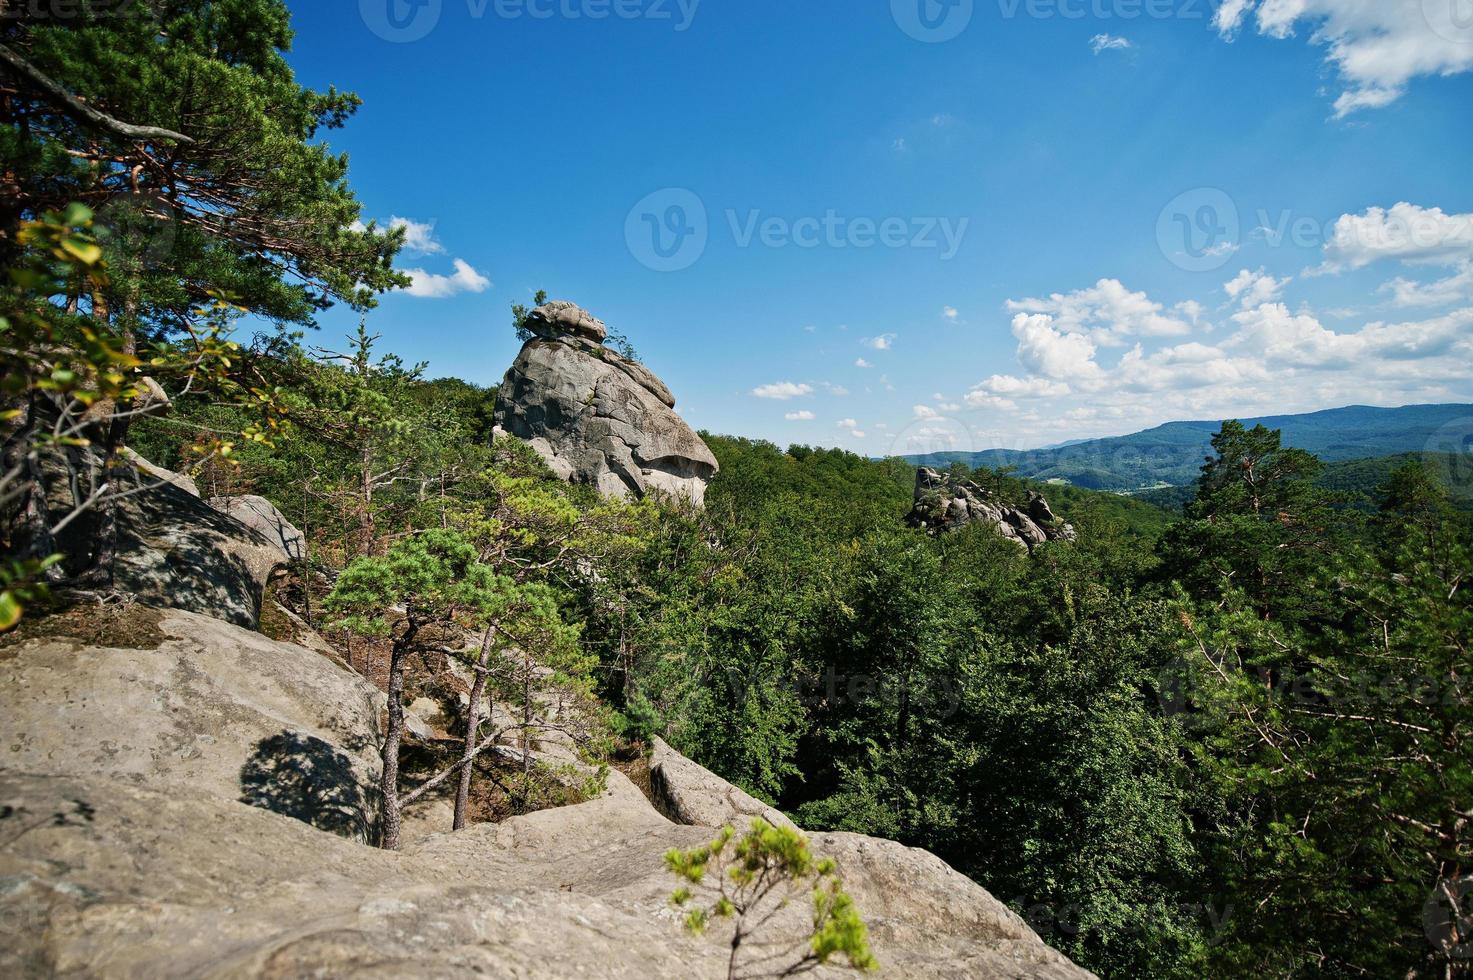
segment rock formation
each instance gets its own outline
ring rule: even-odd
[[[261,534],[280,549],[283,559],[287,561],[300,561],[306,557],[306,542],[304,534],[290,522],[275,505],[265,498],[257,495],[210,498],[207,502],[211,507],[238,520],[247,527]]]
[[[113,577],[114,586],[147,605],[195,611],[248,628],[259,624],[263,597],[270,574],[289,560],[282,544],[210,505],[173,482],[159,483],[161,471],[139,469],[128,478],[137,482],[139,491],[118,501],[118,548]],[[96,545],[91,525],[79,520],[74,533],[58,541],[68,555],[82,555]]]
[[[10,746],[0,790],[0,977],[297,977],[312,976],[725,977],[729,949],[717,926],[703,939],[687,936],[668,900],[676,882],[663,866],[664,851],[706,843],[715,829],[669,821],[621,772],[610,772],[606,793],[587,803],[410,839],[401,853],[389,853],[359,843],[374,791],[380,693],[365,680],[316,653],[188,612],[155,612],[134,606],[105,631],[86,615],[34,623],[29,634],[0,640],[0,744]],[[1088,979],[1090,975],[1044,944],[1019,916],[932,854],[883,840],[844,833],[810,834],[814,852],[834,858],[867,922],[883,977]],[[749,797],[664,746],[655,760],[681,809],[711,823],[744,818]],[[809,910],[797,902],[769,926],[774,940],[796,939],[808,924]]]
[[[1056,540],[1073,541],[1077,537],[1074,527],[1058,519],[1043,496],[1031,491],[1025,508],[1019,508],[996,499],[992,493],[973,480],[959,481],[928,467],[920,467],[917,472],[913,509],[908,517],[909,524],[936,533],[958,529],[975,522],[994,528],[1000,535],[1030,550],[1043,543]]]
[[[674,410],[675,400],[668,388],[647,368],[601,345],[607,331],[600,320],[570,302],[551,302],[531,312],[524,325],[533,333],[505,377],[495,410],[496,436],[510,435],[529,443],[561,479],[590,484],[606,495],[625,498],[656,492],[703,502],[706,486],[719,467],[709,449]]]

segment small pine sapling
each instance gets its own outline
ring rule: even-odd
[[[842,954],[851,969],[872,971],[877,964],[867,942],[867,929],[851,897],[844,891],[833,859],[815,859],[802,832],[754,818],[749,831],[741,836],[728,824],[711,843],[688,851],[672,850],[665,854],[666,867],[684,882],[671,896],[672,903],[687,910],[684,926],[694,934],[702,934],[717,918],[733,922],[727,978],[767,976],[786,977],[808,972]],[[811,930],[795,939],[764,936],[775,917],[806,889],[812,894]],[[697,901],[697,889],[710,901]]]

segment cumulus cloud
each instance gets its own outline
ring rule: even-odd
[[[1411,264],[1456,265],[1473,258],[1473,214],[1447,214],[1440,208],[1425,208],[1402,201],[1390,208],[1372,207],[1362,214],[1345,214],[1336,220],[1325,248],[1325,262],[1319,271],[1332,273],[1363,268],[1385,258]]]
[[[404,233],[403,252],[410,254],[421,255],[444,254],[445,247],[435,238],[433,221],[421,222],[395,215],[389,218],[387,222],[378,222],[381,226],[393,230],[402,229]],[[360,232],[366,230],[366,226],[360,221],[354,221],[350,226],[352,230]]]
[[[865,338],[860,342],[864,345],[878,351],[884,351],[892,349],[894,340],[897,336],[893,333],[888,333],[870,338]]]
[[[453,261],[454,273],[450,275],[433,274],[419,268],[401,270],[413,280],[404,291],[407,295],[420,298],[444,298],[462,293],[481,293],[493,286],[490,280],[464,260],[458,258]]]
[[[813,421],[816,417],[813,412],[806,410],[798,410],[800,411],[790,412],[785,414],[784,419],[791,421]]]
[[[1126,338],[1136,336],[1152,337],[1182,335],[1191,331],[1190,323],[1164,312],[1163,304],[1151,301],[1144,292],[1132,292],[1117,279],[1101,279],[1092,287],[1065,294],[1055,293],[1044,299],[1034,298],[1007,301],[1006,307],[1009,311],[1030,314],[1048,314],[1052,327],[1060,333],[1086,336],[1096,345],[1117,346],[1125,343]]]
[[[962,399],[969,409],[1008,413],[1007,431],[1015,438],[1045,441],[1132,431],[1173,419],[1240,417],[1322,409],[1352,402],[1383,405],[1471,400],[1473,383],[1466,367],[1473,357],[1473,262],[1463,259],[1451,276],[1395,279],[1381,288],[1395,307],[1453,307],[1443,315],[1390,317],[1331,327],[1308,307],[1292,310],[1281,300],[1283,281],[1262,270],[1246,270],[1224,285],[1235,310],[1221,325],[1202,324],[1192,337],[1161,340],[1140,333],[1118,359],[1105,357],[1094,314],[1080,315],[1069,294],[1046,301],[1053,312],[1018,312],[1012,320],[1020,372],[994,374],[972,387]],[[1193,318],[1202,311],[1178,303],[1175,312]],[[1143,295],[1137,305],[1146,310],[1162,309]],[[1426,260],[1425,252],[1412,259],[1400,249],[1393,254],[1404,261]],[[1436,261],[1446,265],[1443,251],[1435,250]],[[1042,306],[1030,299],[1013,306]]]
[[[1038,398],[1061,397],[1070,394],[1071,390],[1067,384],[1045,378],[1021,378],[1009,375],[993,375],[972,388],[963,399],[970,405],[978,408],[989,399],[997,397],[1016,398]]]
[[[812,394],[814,389],[808,384],[784,381],[760,386],[751,390],[750,394],[754,397],[775,400],[787,400]]]
[[[947,305],[943,307],[942,315],[944,319],[954,323],[958,322],[959,318],[959,310],[955,307]]]
[[[1096,56],[1107,50],[1125,50],[1133,47],[1132,43],[1124,37],[1111,35],[1107,33],[1102,33],[1093,36],[1090,42],[1092,51]]]
[[[1223,285],[1224,290],[1230,298],[1240,303],[1243,308],[1247,309],[1278,300],[1281,296],[1284,287],[1290,282],[1291,278],[1277,279],[1267,273],[1261,268],[1256,271],[1244,269],[1232,280]]]
[[[865,369],[872,367],[872,364],[863,358],[858,358],[855,362],[855,367]]]
[[[1100,370],[1094,359],[1097,347],[1089,338],[1081,334],[1064,332],[1056,328],[1054,317],[1046,314],[1019,314],[1014,317],[1011,330],[1019,342],[1017,352],[1019,361],[1033,373],[1060,380],[1089,380],[1099,376]]]
[[[1391,305],[1402,308],[1447,306],[1473,298],[1473,262],[1466,262],[1460,272],[1448,277],[1428,282],[1422,282],[1400,277],[1383,284],[1380,291],[1391,295]]]
[[[1214,15],[1214,23],[1222,36],[1231,41],[1251,20],[1259,34],[1282,40],[1294,36],[1300,24],[1307,28],[1310,41],[1324,48],[1327,60],[1339,71],[1343,89],[1335,103],[1335,115],[1341,118],[1357,111],[1383,107],[1402,97],[1411,81],[1422,76],[1459,74],[1473,69],[1473,26],[1463,20],[1455,2],[1427,2],[1423,0],[1224,0]]]
[[[922,404],[918,404],[913,407],[913,414],[915,419],[920,420],[932,420],[941,418],[940,413],[926,405]]]

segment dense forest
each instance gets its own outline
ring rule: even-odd
[[[405,284],[392,265],[403,232],[360,226],[344,160],[317,139],[352,116],[354,96],[301,89],[281,56],[292,38],[281,0],[172,0],[157,20],[5,21],[0,249],[7,272],[3,298],[5,624],[107,593],[124,469],[137,458],[194,475],[208,495],[262,494],[307,534],[297,606],[331,637],[404,635],[387,608],[430,608],[437,597],[496,611],[493,622],[602,707],[583,744],[604,759],[657,736],[813,829],[853,830],[929,849],[1009,903],[1050,943],[1104,977],[1449,977],[1469,974],[1468,877],[1473,856],[1473,716],[1469,515],[1451,504],[1445,468],[1414,457],[1352,475],[1354,502],[1309,452],[1284,447],[1276,430],[1224,423],[1181,508],[1061,486],[1044,488],[1079,538],[1024,551],[979,525],[936,536],[906,525],[916,473],[907,461],[704,434],[722,467],[701,510],[672,500],[614,501],[554,479],[531,451],[491,435],[496,390],[430,373],[380,349],[371,325],[376,294]],[[365,326],[348,339],[322,336],[314,316],[335,302],[362,311]],[[974,475],[1013,499],[1031,486],[1004,469]],[[493,680],[515,705],[529,672]]]

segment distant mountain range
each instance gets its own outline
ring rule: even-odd
[[[1195,481],[1206,456],[1211,452],[1210,440],[1223,423],[1219,420],[1173,422],[1129,435],[1072,442],[1035,450],[990,450],[979,452],[944,452],[905,457],[918,465],[943,466],[959,461],[971,467],[1014,467],[1019,476],[1042,481],[1060,481],[1091,489],[1131,492],[1161,486],[1185,486]],[[1412,452],[1473,452],[1473,404],[1446,404],[1384,408],[1353,406],[1305,414],[1242,419],[1248,427],[1259,424],[1282,431],[1284,444],[1310,451],[1327,461],[1377,458]]]

